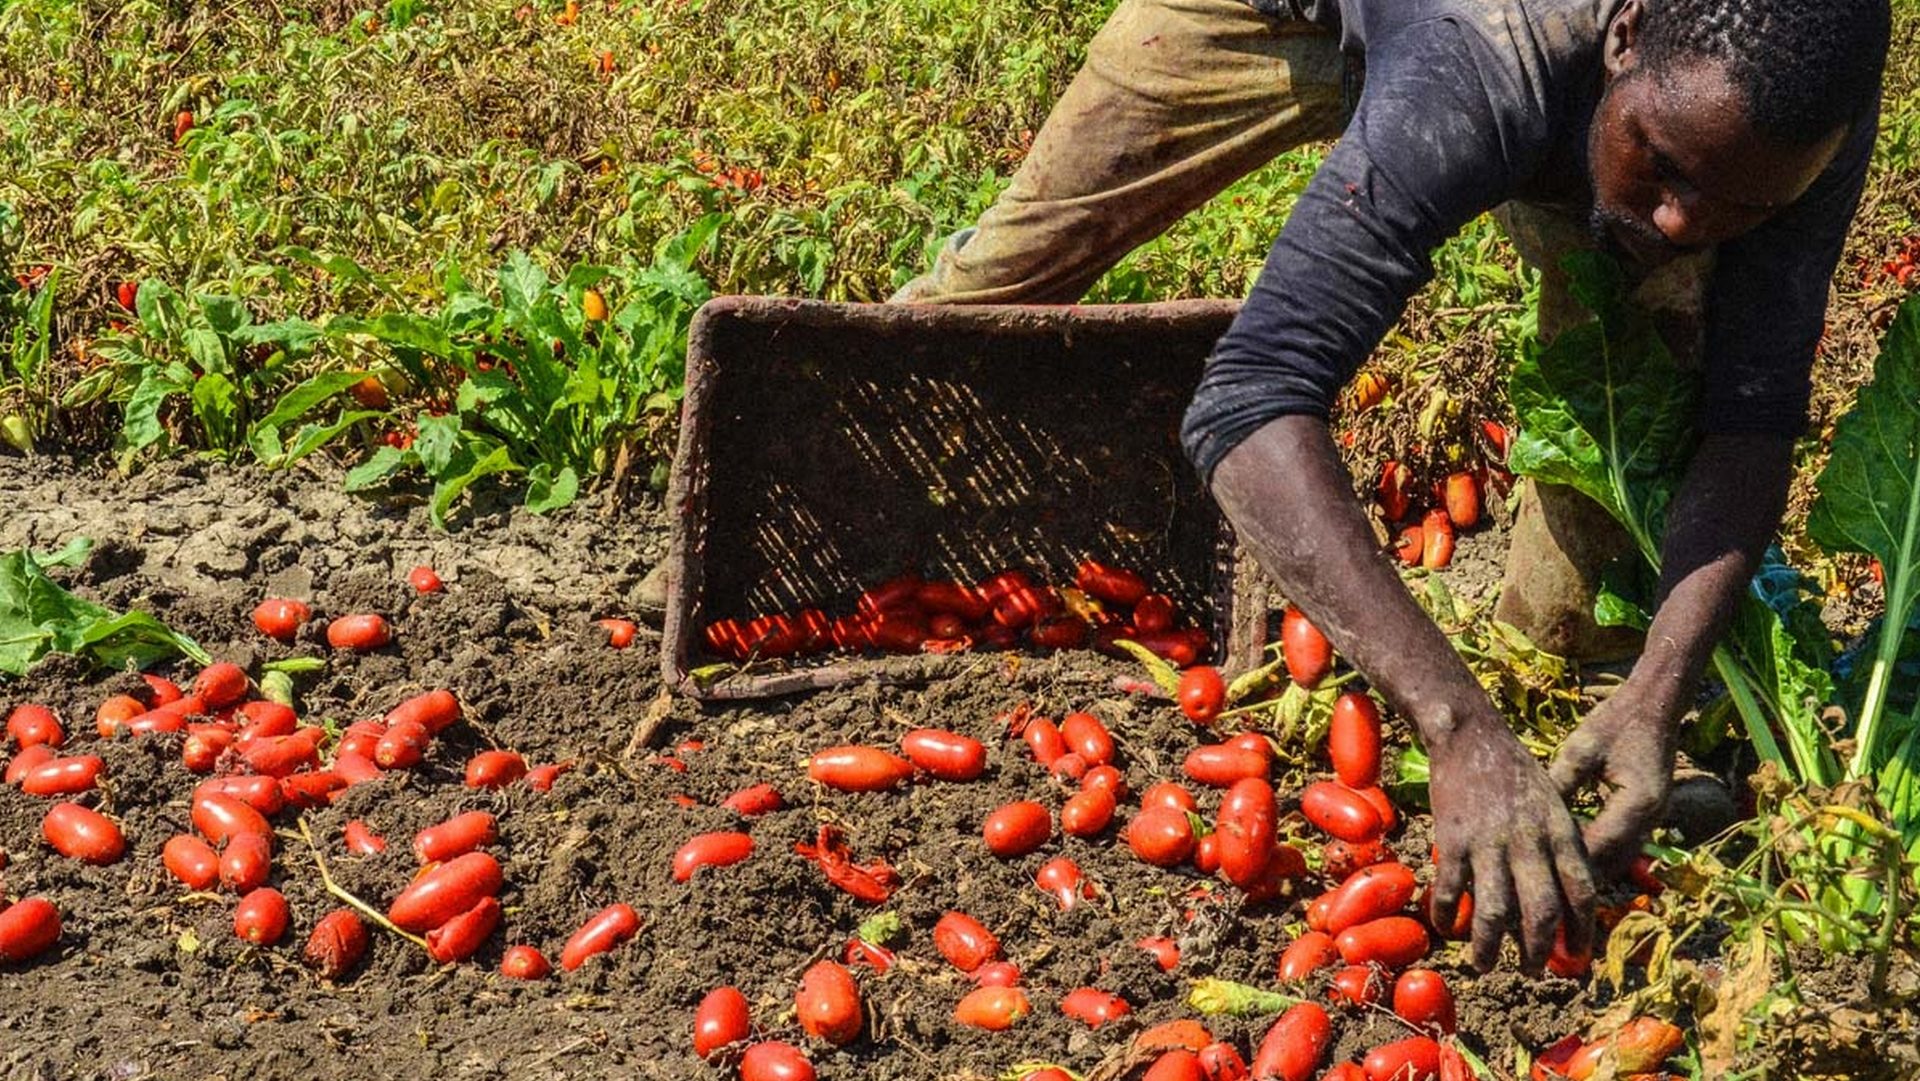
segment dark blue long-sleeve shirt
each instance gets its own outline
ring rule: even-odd
[[[1328,415],[1335,396],[1432,274],[1430,252],[1475,217],[1511,199],[1563,202],[1586,191],[1586,137],[1602,87],[1602,35],[1620,0],[1253,0],[1337,29],[1345,48],[1365,54],[1365,84],[1349,126],[1297,202],[1236,321],[1217,344],[1182,427],[1187,452],[1204,478],[1240,440],[1285,414]],[[1829,167],[1802,197],[1758,228],[1719,247],[1707,291],[1703,351],[1707,387],[1697,425],[1705,432],[1798,434],[1805,426],[1812,359],[1823,326],[1829,283],[1864,182],[1876,124],[1859,124]]]

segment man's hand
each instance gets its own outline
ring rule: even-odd
[[[1676,724],[1672,709],[1646,703],[1630,681],[1592,711],[1558,751],[1550,772],[1562,795],[1569,798],[1588,785],[1600,780],[1612,787],[1600,815],[1585,830],[1586,845],[1596,869],[1616,873],[1625,868],[1664,809],[1671,786]]]
[[[1510,920],[1516,921],[1527,965],[1536,971],[1545,963],[1556,926],[1565,920],[1570,949],[1587,945],[1593,888],[1576,827],[1544,769],[1521,746],[1445,636],[1420,608],[1381,553],[1322,420],[1293,415],[1269,422],[1223,458],[1212,478],[1212,491],[1245,546],[1349,661],[1416,727],[1432,758],[1432,796],[1442,865],[1435,898],[1455,903],[1471,879],[1475,900],[1474,954],[1482,970],[1493,967]]]
[[[1440,864],[1434,886],[1433,910],[1448,920],[1471,882],[1473,901],[1472,952],[1475,966],[1484,973],[1496,965],[1502,940],[1510,924],[1515,927],[1526,969],[1537,975],[1550,955],[1556,928],[1564,926],[1568,951],[1579,955],[1589,948],[1594,887],[1577,829],[1548,776],[1508,729],[1496,722],[1463,727],[1433,749],[1430,792]]]

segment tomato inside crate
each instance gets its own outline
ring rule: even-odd
[[[949,306],[856,305],[724,296],[703,307],[691,329],[681,431],[668,498],[674,514],[663,668],[669,685],[701,697],[752,697],[862,680],[906,681],[933,677],[995,647],[1030,653],[1097,645],[1099,627],[1075,627],[1043,587],[1075,587],[1084,560],[1143,576],[1155,623],[1161,625],[1170,599],[1176,627],[1203,644],[1197,660],[1232,660],[1258,651],[1263,612],[1235,625],[1235,566],[1230,532],[1181,450],[1178,425],[1212,344],[1233,316],[1234,304],[1212,300],[1116,306]],[[973,588],[1009,570],[1024,572],[1043,596],[1037,617],[1011,599],[988,616],[939,602],[906,629],[878,618],[873,602],[915,574],[936,594],[950,582]],[[1026,621],[1012,635],[993,629],[994,619]],[[1127,620],[1130,610],[1108,601],[1109,618]]]

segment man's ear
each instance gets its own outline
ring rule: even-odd
[[[1609,79],[1630,71],[1637,63],[1636,46],[1642,10],[1641,0],[1626,0],[1615,14],[1609,23],[1603,39],[1603,62]]]

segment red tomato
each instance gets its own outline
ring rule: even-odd
[[[376,744],[373,756],[374,762],[384,769],[409,769],[420,763],[431,740],[431,735],[424,726],[416,722],[404,721],[390,726]]]
[[[1198,1055],[1202,1071],[1208,1081],[1246,1081],[1250,1074],[1247,1064],[1235,1047],[1228,1043],[1217,1041],[1202,1048]]]
[[[1083,776],[1080,783],[1083,791],[1102,790],[1109,792],[1117,801],[1127,796],[1127,786],[1124,774],[1116,767],[1109,765],[1092,767]]]
[[[1052,830],[1051,816],[1044,805],[1031,801],[1016,801],[1004,805],[990,813],[983,824],[983,836],[990,851],[1002,858],[1013,858],[1033,852],[1050,839]]]
[[[1281,955],[1278,967],[1278,978],[1285,983],[1303,980],[1314,972],[1331,965],[1340,959],[1331,936],[1321,931],[1308,931],[1291,943]]]
[[[1377,1047],[1365,1056],[1362,1066],[1368,1081],[1435,1081],[1439,1076],[1441,1049],[1437,1042],[1428,1037],[1412,1037]]]
[[[56,751],[50,746],[43,744],[36,744],[24,748],[14,756],[8,765],[4,777],[7,784],[19,784],[35,769],[58,758]]]
[[[1212,744],[1198,747],[1189,752],[1183,763],[1183,772],[1191,779],[1199,783],[1215,787],[1228,787],[1243,779],[1255,778],[1265,780],[1270,774],[1270,761],[1267,755],[1246,747],[1227,744]]]
[[[497,789],[506,787],[525,776],[527,769],[526,761],[519,753],[509,750],[489,750],[477,753],[468,761],[465,771],[464,782],[467,787],[474,788]]]
[[[1142,1076],[1141,1081],[1209,1081],[1197,1052],[1182,1048],[1177,1048],[1166,1051],[1159,1055]]]
[[[255,833],[241,833],[231,838],[221,852],[219,859],[219,877],[222,885],[236,893],[246,894],[265,885],[271,870],[271,844],[266,835]]]
[[[1278,813],[1273,790],[1265,779],[1248,778],[1235,782],[1223,799],[1218,818],[1220,872],[1235,885],[1247,890],[1257,884],[1274,851]]]
[[[549,792],[559,776],[572,768],[572,763],[548,763],[530,768],[524,778],[529,787],[538,792]],[[778,800],[778,792],[773,792],[774,798]]]
[[[1172,630],[1174,623],[1175,611],[1172,599],[1165,594],[1151,593],[1143,597],[1133,608],[1131,624],[1135,629],[1148,633],[1157,633]]]
[[[731,794],[720,806],[747,817],[752,817],[782,809],[785,805],[783,797],[773,785],[764,783],[750,786]]]
[[[332,770],[297,773],[281,779],[280,788],[286,804],[304,808],[315,808],[329,804],[337,793],[347,787],[347,781]]]
[[[180,834],[168,839],[162,850],[163,864],[169,872],[191,890],[206,890],[218,881],[219,857],[205,842],[189,834]]]
[[[1320,1081],[1367,1081],[1367,1077],[1362,1067],[1354,1063],[1349,1062],[1337,1064],[1321,1077]]]
[[[1554,975],[1572,979],[1585,979],[1591,968],[1591,951],[1576,954],[1569,951],[1565,941],[1565,927],[1563,923],[1556,931],[1554,942],[1546,964],[1546,969]]]
[[[1297,607],[1289,605],[1283,615],[1281,634],[1282,654],[1286,669],[1294,682],[1308,688],[1316,687],[1331,671],[1333,666],[1331,644]]]
[[[1061,1000],[1060,1009],[1065,1016],[1082,1022],[1092,1028],[1097,1028],[1106,1023],[1127,1016],[1131,1011],[1131,1006],[1125,999],[1117,995],[1090,987],[1081,987],[1067,993]]]
[[[1035,880],[1039,888],[1055,898],[1063,910],[1071,909],[1083,900],[1093,897],[1092,887],[1085,881],[1083,873],[1075,862],[1063,857],[1056,857],[1043,864],[1036,873]]]
[[[1210,724],[1226,705],[1227,685],[1216,667],[1201,664],[1182,671],[1178,686],[1177,697],[1181,710],[1191,720],[1200,725]]]
[[[533,981],[544,979],[551,973],[551,965],[538,949],[530,945],[517,944],[507,948],[502,955],[501,970],[502,975],[514,979]]]
[[[633,621],[620,618],[602,618],[594,621],[596,625],[607,633],[609,647],[618,650],[628,649],[637,635],[638,627]],[[763,646],[762,651],[774,656],[774,651]]]
[[[297,734],[286,736],[268,737],[236,743],[234,752],[253,773],[276,778],[284,777],[302,769],[318,766],[318,756],[311,739]]]
[[[10,712],[6,725],[7,735],[23,748],[42,744],[57,749],[64,744],[65,738],[64,730],[55,714],[45,706],[34,704],[24,704],[16,707]]]
[[[1220,834],[1216,831],[1211,831],[1197,837],[1192,857],[1193,866],[1202,874],[1210,876],[1220,872]]]
[[[1049,774],[1058,781],[1069,784],[1081,782],[1089,768],[1087,760],[1078,753],[1068,752],[1056,757],[1047,768]]]
[[[1398,818],[1396,809],[1384,790],[1377,785],[1373,785],[1353,790],[1374,809],[1382,825],[1382,832],[1392,831],[1397,824]]]
[[[640,929],[640,918],[632,907],[623,903],[617,903],[609,906],[587,920],[569,939],[563,948],[561,963],[563,970],[572,971],[580,967],[589,957],[606,952],[632,938]]]
[[[1043,767],[1050,768],[1056,760],[1067,753],[1066,742],[1058,727],[1048,718],[1034,716],[1026,722],[1021,734],[1035,761]]]
[[[245,672],[237,665],[226,662],[217,662],[202,670],[193,682],[192,692],[201,697],[209,708],[217,710],[242,701],[248,693],[249,682]]]
[[[288,735],[294,733],[299,726],[297,714],[292,708],[281,703],[264,700],[256,700],[241,705],[236,711],[236,722],[245,724],[239,733],[242,738],[250,739]]]
[[[22,792],[37,796],[69,795],[84,792],[94,787],[104,767],[104,761],[93,754],[54,758],[30,769],[19,781]]]
[[[1425,1029],[1436,1035],[1451,1035],[1456,1029],[1456,1008],[1454,998],[1441,975],[1429,969],[1414,968],[1403,972],[1396,981],[1392,999],[1394,1012],[1417,1029]]]
[[[1129,846],[1143,860],[1158,867],[1173,867],[1187,860],[1193,853],[1195,841],[1192,825],[1187,812],[1165,807],[1149,807],[1138,812],[1128,825],[1127,838]]]
[[[96,711],[96,729],[101,738],[111,738],[134,718],[147,712],[147,706],[138,699],[128,695],[115,695],[103,702]]]
[[[883,791],[897,786],[911,777],[914,767],[910,761],[875,747],[856,745],[845,745],[817,752],[807,761],[810,778],[830,788],[842,791],[859,792]]]
[[[379,614],[355,614],[336,618],[329,623],[326,632],[327,643],[333,648],[359,652],[366,652],[382,648],[391,642],[392,633],[387,621]]]
[[[1328,753],[1340,782],[1355,789],[1375,785],[1378,781],[1382,745],[1380,713],[1371,696],[1358,692],[1348,692],[1337,698],[1333,709],[1327,739]]]
[[[1332,1037],[1331,1021],[1325,1010],[1317,1004],[1308,1002],[1293,1005],[1277,1019],[1262,1039],[1252,1064],[1253,1077],[1262,1078],[1278,1078],[1282,1081],[1309,1081],[1325,1054]]]
[[[269,946],[278,942],[284,935],[290,923],[290,913],[286,899],[279,891],[268,887],[261,887],[248,892],[240,901],[235,910],[234,927],[237,937],[256,946]]]
[[[439,865],[414,879],[391,904],[387,918],[403,929],[418,933],[427,931],[472,908],[481,898],[497,895],[503,881],[500,867],[496,859],[485,852],[471,852]]]
[[[964,782],[976,779],[984,773],[987,763],[987,750],[980,741],[953,732],[927,728],[912,730],[902,737],[902,752],[915,767],[941,780]]]
[[[1077,568],[1075,582],[1078,589],[1102,601],[1128,608],[1138,605],[1147,595],[1148,587],[1144,579],[1133,571],[1108,567],[1089,559],[1081,562]]]
[[[243,833],[255,833],[270,837],[271,830],[264,817],[256,810],[236,797],[215,791],[196,792],[191,804],[191,818],[196,828],[215,846],[225,845],[233,836]]]
[[[932,935],[934,946],[943,957],[963,972],[973,972],[981,966],[998,958],[1000,948],[997,939],[975,918],[959,911],[948,911],[935,925]]]
[[[1390,969],[1403,968],[1425,957],[1430,949],[1430,941],[1425,928],[1416,920],[1402,916],[1388,916],[1352,926],[1335,936],[1335,944],[1345,962],[1351,965],[1364,964],[1378,964]]]
[[[1154,783],[1142,795],[1141,803],[1143,811],[1157,807],[1163,807],[1181,811],[1197,811],[1197,804],[1192,794],[1176,782],[1163,782]]]
[[[1098,835],[1109,826],[1116,811],[1117,801],[1112,791],[1102,788],[1081,790],[1067,799],[1060,812],[1060,824],[1063,832],[1077,837],[1090,837]]]
[[[285,642],[293,641],[302,625],[311,618],[311,611],[308,605],[300,601],[286,598],[270,598],[261,602],[252,612],[252,621],[258,630],[269,637]]]
[[[115,863],[125,852],[125,840],[118,826],[110,819],[100,813],[71,802],[61,802],[50,809],[43,820],[43,835],[50,845],[63,856],[97,865]]]
[[[986,618],[992,605],[981,592],[969,586],[955,582],[927,582],[919,585],[913,593],[914,600],[924,609],[930,612],[945,614],[967,622],[977,622]]]
[[[458,700],[448,689],[437,689],[407,699],[388,711],[383,720],[388,727],[402,723],[413,723],[422,726],[429,734],[436,735],[459,720],[461,712]]]
[[[1157,966],[1164,972],[1171,972],[1178,964],[1181,953],[1173,939],[1165,937],[1149,937],[1141,939],[1135,944],[1145,950],[1152,956]]]
[[[712,832],[695,836],[685,843],[674,855],[672,863],[672,876],[675,882],[688,882],[699,868],[727,866],[747,859],[753,853],[754,841],[749,834],[738,832]]]
[[[480,897],[471,908],[429,931],[426,936],[428,953],[437,962],[444,964],[455,963],[473,956],[497,927],[502,916],[502,909],[497,899],[491,896]]]
[[[316,923],[302,952],[302,962],[324,980],[337,980],[356,965],[365,954],[369,944],[369,935],[360,916],[353,909],[341,908],[330,912]]]
[[[1335,1003],[1353,1007],[1363,1007],[1379,1003],[1385,994],[1385,987],[1377,969],[1370,965],[1348,965],[1335,972],[1331,979],[1327,998]]]
[[[800,1050],[787,1043],[776,1041],[767,1041],[748,1047],[739,1064],[740,1081],[815,1081],[816,1071]]]
[[[30,959],[44,952],[56,943],[61,933],[61,919],[56,906],[41,898],[29,896],[0,911],[0,964],[8,964]]]
[[[1388,860],[1390,852],[1383,842],[1377,839],[1369,842],[1353,843],[1338,840],[1330,841],[1322,847],[1323,859],[1323,870],[1328,877],[1343,880],[1362,868]]]
[[[1377,501],[1387,521],[1393,522],[1405,517],[1410,507],[1413,480],[1411,470],[1402,463],[1389,459],[1383,465],[1376,493]]]
[[[1326,930],[1334,936],[1356,925],[1390,916],[1400,911],[1412,897],[1417,886],[1414,871],[1399,862],[1383,862],[1357,870],[1331,893],[1326,919]]]
[[[1114,744],[1111,736],[1104,724],[1091,714],[1083,712],[1073,712],[1066,715],[1061,722],[1062,735],[1070,752],[1079,754],[1091,766],[1111,764],[1114,754]]]
[[[1423,543],[1421,565],[1428,570],[1442,569],[1450,564],[1453,554],[1455,537],[1452,525],[1445,510],[1437,509],[1428,512],[1422,521]]]
[[[970,975],[977,986],[1014,987],[1020,984],[1022,973],[1018,966],[1009,962],[999,961],[983,964]]]
[[[203,774],[212,772],[220,758],[233,743],[236,737],[234,733],[222,726],[212,725],[188,725],[186,738],[182,742],[181,756],[183,765],[191,772]]]
[[[482,811],[472,811],[459,814],[442,822],[419,831],[414,838],[412,847],[416,856],[423,864],[443,862],[485,846],[494,844],[498,837],[496,820],[492,814]]]
[[[1460,471],[1448,475],[1445,481],[1444,500],[1445,511],[1453,527],[1463,530],[1473,528],[1479,520],[1481,505],[1481,494],[1478,480],[1472,472]]]
[[[1321,781],[1308,785],[1300,797],[1301,811],[1310,823],[1339,839],[1355,844],[1377,839],[1385,830],[1379,814],[1369,802],[1355,791],[1333,782]]]
[[[795,1000],[797,1017],[802,1029],[810,1035],[837,1046],[847,1044],[858,1037],[863,1026],[863,1012],[858,987],[851,973],[843,966],[831,960],[822,960],[809,967],[804,974]]]
[[[365,822],[358,819],[348,821],[344,828],[344,844],[349,852],[356,855],[373,855],[385,851],[386,845],[384,838],[372,832]]]
[[[430,566],[424,564],[413,567],[407,577],[408,584],[421,594],[441,592],[443,588],[442,580],[434,569]]]
[[[1030,1002],[1025,992],[1017,987],[983,986],[968,992],[956,1005],[953,1017],[958,1023],[991,1031],[1003,1031],[1031,1012]]]
[[[747,1039],[751,1033],[749,1004],[744,995],[735,987],[723,985],[707,992],[695,1010],[692,1044],[695,1054],[702,1059],[710,1059],[716,1051]]]
[[[1404,565],[1411,567],[1419,565],[1424,547],[1424,533],[1419,525],[1409,525],[1400,531],[1394,550],[1397,557]]]
[[[1138,1034],[1133,1040],[1132,1049],[1137,1053],[1146,1053],[1176,1049],[1184,1049],[1195,1053],[1213,1041],[1213,1037],[1203,1025],[1193,1019],[1183,1018],[1154,1025]]]

